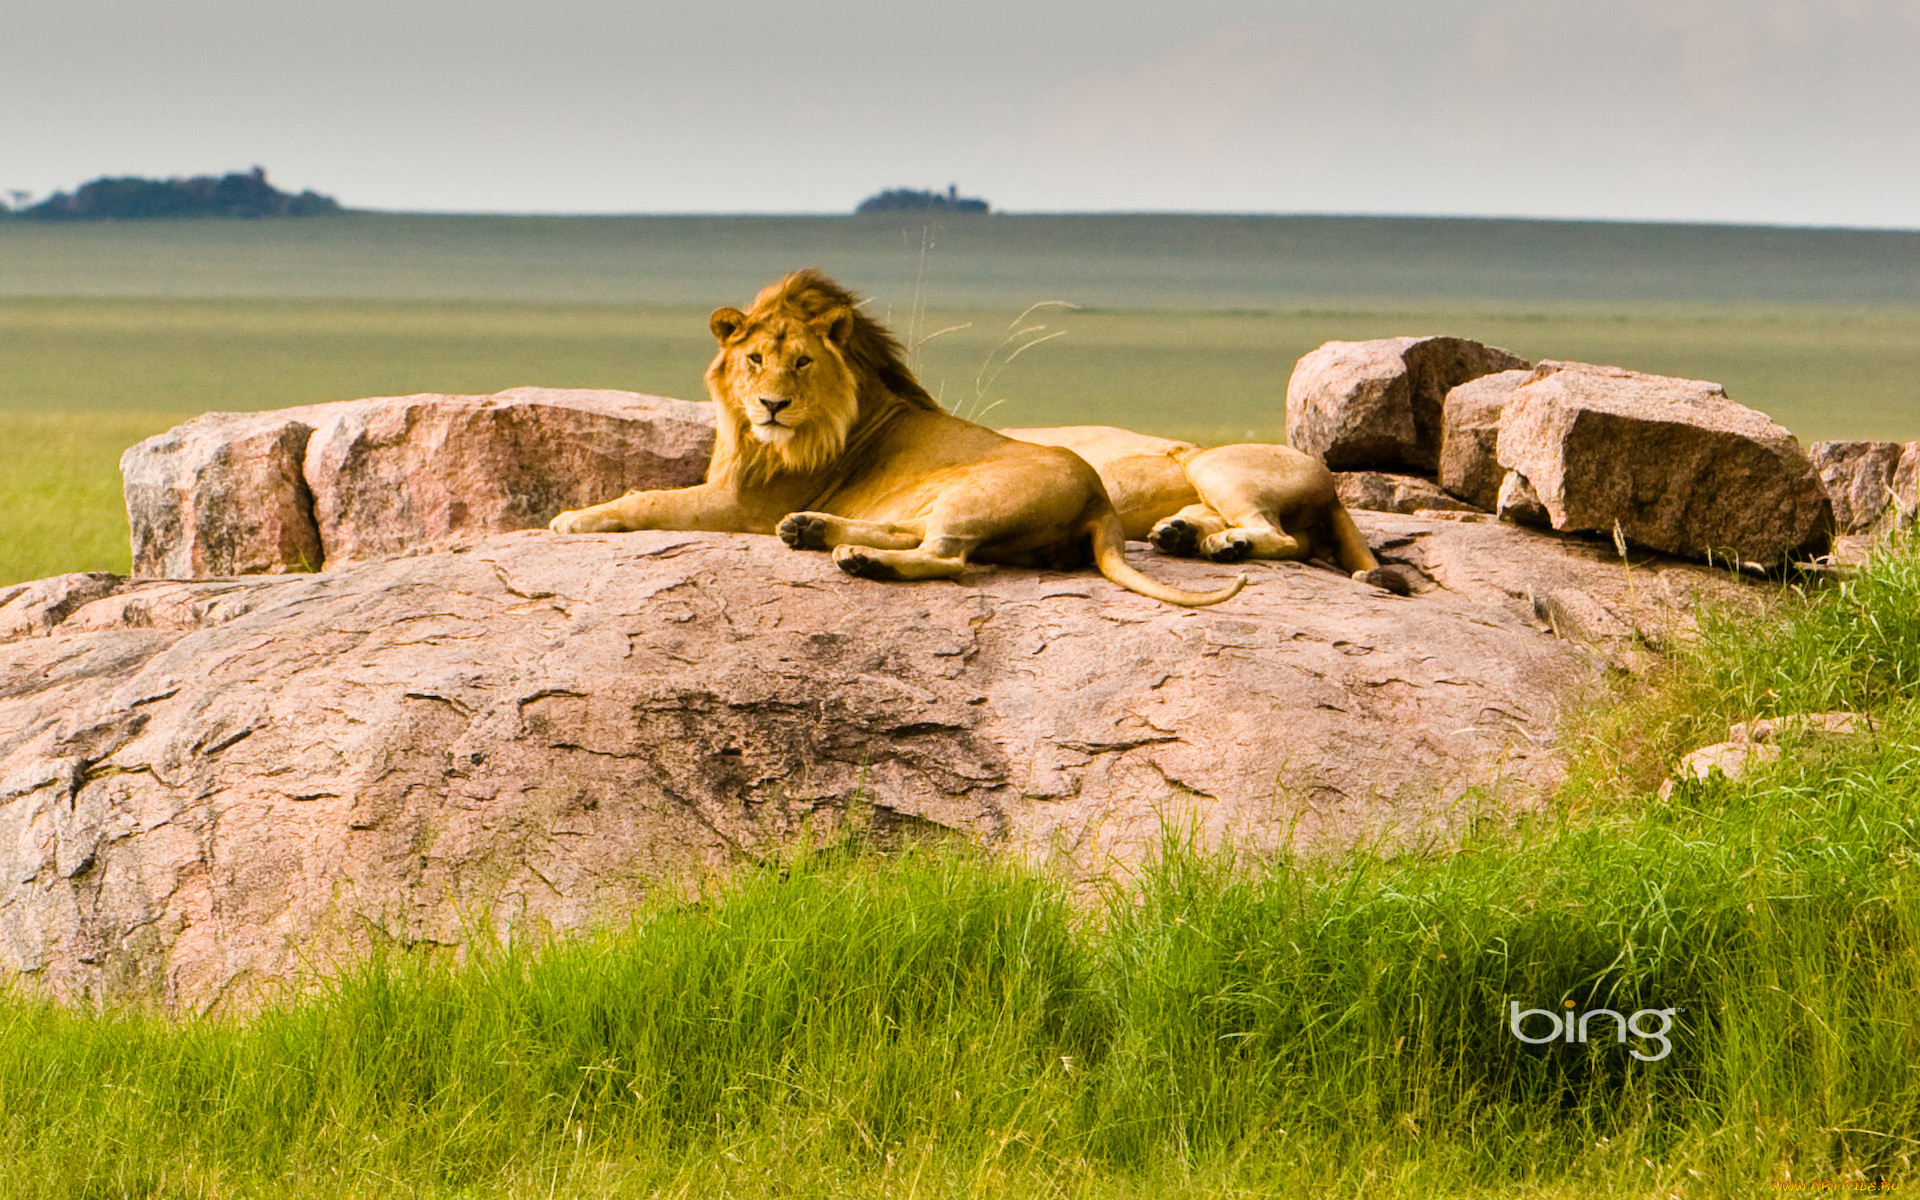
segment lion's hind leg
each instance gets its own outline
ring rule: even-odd
[[[1228,528],[1204,540],[1200,547],[1201,556],[1215,562],[1237,562],[1249,559],[1274,560],[1303,560],[1312,556],[1311,546],[1306,540],[1288,534],[1262,517],[1249,516],[1235,522]]]
[[[1241,504],[1224,512],[1202,502],[1191,506],[1157,524],[1149,537],[1153,545],[1163,553],[1181,556],[1198,556],[1214,562],[1229,563],[1253,559],[1276,560],[1301,560],[1311,557],[1311,545],[1304,539],[1289,535],[1256,506]],[[1229,503],[1237,498],[1228,496]]]
[[[919,546],[923,539],[922,531],[910,525],[862,521],[819,512],[790,513],[778,523],[776,533],[789,548],[805,550],[831,550],[841,546],[869,547],[878,549],[905,550]]]
[[[808,550],[831,550],[836,565],[849,574],[876,580],[899,581],[955,577],[964,567],[971,540],[945,537],[926,537],[917,525],[865,521],[817,512],[789,513],[778,525],[776,532],[790,548]]]
[[[966,566],[966,557],[960,554],[942,555],[923,548],[901,549],[876,548],[854,544],[842,544],[833,550],[834,561],[844,572],[863,578],[888,581],[908,581],[956,578]]]
[[[1223,527],[1202,541],[1199,552],[1211,561],[1272,560],[1302,560],[1312,557],[1313,547],[1307,538],[1289,533],[1282,522],[1301,518],[1304,512],[1333,499],[1332,481],[1325,468],[1284,447],[1250,444],[1214,448],[1189,457],[1183,466],[1202,503],[1218,515]]]

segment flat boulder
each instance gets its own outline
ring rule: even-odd
[[[1819,552],[1831,537],[1831,505],[1810,460],[1790,433],[1763,414],[1730,400],[1718,384],[1580,363],[1543,362],[1507,402],[1497,438],[1498,461],[1531,492],[1555,531],[1619,532],[1638,545],[1685,557],[1777,563],[1785,554]]]
[[[132,447],[121,459],[136,576],[187,579],[290,572],[454,545],[498,532],[540,527],[560,510],[597,503],[634,489],[686,486],[702,479],[713,443],[710,405],[620,391],[519,388],[487,396],[429,394],[349,401],[253,413],[210,413]]]
[[[1447,393],[1460,384],[1493,373],[1530,366],[1514,354],[1461,337],[1427,336],[1326,343],[1299,360],[1288,383],[1286,405],[1288,444],[1319,458],[1334,469],[1376,468],[1430,474],[1437,469],[1441,446],[1442,405]]]
[[[473,929],[563,931],[613,920],[655,889],[694,894],[705,872],[758,863],[859,827],[881,842],[911,834],[966,837],[1013,854],[1064,856],[1082,872],[1112,871],[1152,853],[1166,824],[1255,850],[1450,838],[1493,806],[1530,809],[1562,774],[1562,713],[1612,662],[1606,649],[1551,634],[1537,598],[1576,588],[1585,638],[1687,625],[1695,597],[1736,586],[1708,568],[1654,558],[1625,578],[1610,549],[1506,525],[1360,513],[1359,524],[1385,560],[1432,582],[1410,599],[1304,563],[1244,563],[1253,582],[1230,603],[1196,611],[1157,604],[1091,574],[979,568],[950,583],[890,584],[856,579],[769,536],[656,532],[610,535],[496,534],[456,549],[298,573],[203,581],[132,581],[74,575],[0,594],[0,832],[0,973],[58,998],[140,998],[193,1009],[245,1007],[344,963],[373,943],[459,946]],[[1188,588],[1214,585],[1216,565],[1136,555],[1148,572]]]
[[[1350,471],[1335,473],[1337,494],[1342,504],[1349,509],[1408,514],[1423,511],[1485,511],[1448,493],[1431,480],[1416,476],[1370,471]]]

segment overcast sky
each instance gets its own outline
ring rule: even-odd
[[[1106,4],[981,0],[925,5],[903,0],[735,0],[679,5],[609,0],[0,0],[0,187],[42,195],[104,174],[195,175],[265,165],[281,187],[319,189],[356,208],[514,212],[843,212],[880,187],[958,185],[1004,209],[1508,215],[1920,227],[1920,0],[1129,0]]]

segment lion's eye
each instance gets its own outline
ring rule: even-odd
[[[755,366],[760,366],[762,363],[762,355],[758,352],[753,352],[748,354],[747,358],[750,363]]]
[[[794,365],[796,369],[807,367],[813,361],[810,356],[801,355],[796,358]]]

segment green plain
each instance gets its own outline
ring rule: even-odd
[[[1532,358],[1571,358],[1716,381],[1807,439],[1920,437],[1920,234],[1492,221],[1143,216],[999,216],[934,224],[848,218],[543,218],[352,214],[295,221],[189,221],[86,225],[0,221],[0,435],[19,448],[0,483],[0,583],[77,569],[126,570],[125,519],[113,499],[120,450],[192,414],[424,391],[485,393],[520,385],[609,387],[697,398],[710,348],[705,315],[798,265],[820,265],[872,298],[871,309],[913,345],[923,378],[955,412],[995,424],[1113,423],[1205,442],[1283,439],[1285,381],[1296,358],[1323,341],[1430,332],[1475,337]],[[1006,361],[1026,339],[1060,335]]]

